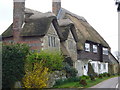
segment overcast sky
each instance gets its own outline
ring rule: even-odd
[[[78,15],[82,16],[87,20],[89,24],[91,24],[102,37],[107,41],[111,48],[113,52],[118,50],[118,18],[117,7],[115,5],[115,1],[113,0],[61,0],[62,4],[62,7]],[[12,22],[13,16],[13,0],[0,0],[0,13],[1,11],[0,18],[0,34],[5,31]],[[32,9],[42,12],[45,12],[52,11],[52,0],[26,0],[26,7]]]

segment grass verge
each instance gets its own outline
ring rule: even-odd
[[[93,86],[99,83],[111,78],[117,77],[119,76],[112,76],[108,77],[103,77],[102,79],[98,78],[97,77],[95,81],[91,81],[90,79],[85,80],[87,81],[87,85],[85,86],[84,86],[80,84],[78,83],[80,82],[70,82],[60,85],[52,87],[55,88],[88,88]]]

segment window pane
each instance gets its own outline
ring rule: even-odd
[[[48,36],[48,45],[51,47],[56,47],[56,41],[54,36]]]
[[[52,37],[48,36],[48,45],[51,46],[51,39],[50,38]]]
[[[106,64],[103,64],[103,68],[106,69]]]
[[[96,53],[97,53],[97,45],[93,45],[93,52]]]
[[[103,48],[103,53],[104,55],[108,55],[108,48]]]
[[[85,43],[85,51],[90,51],[90,44],[89,43]]]

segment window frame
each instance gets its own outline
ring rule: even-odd
[[[51,47],[56,47],[56,37],[54,36],[48,36],[48,46]]]
[[[90,47],[90,43],[85,43],[84,47],[86,52],[90,52],[91,51]]]
[[[103,55],[108,55],[108,48],[103,47],[102,49],[103,51]]]

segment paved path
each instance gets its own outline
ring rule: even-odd
[[[119,82],[120,84],[119,80],[120,82],[120,77],[114,77],[116,78],[112,78],[104,81],[90,88],[120,88]]]

